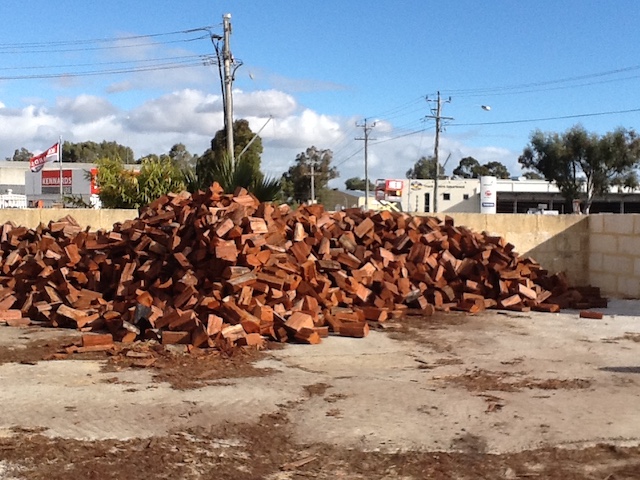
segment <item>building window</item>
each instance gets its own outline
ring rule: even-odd
[[[468,200],[469,198],[469,194],[463,194],[463,200]]]
[[[450,200],[450,193],[444,193],[443,196],[443,200]]]

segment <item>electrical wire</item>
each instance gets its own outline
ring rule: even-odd
[[[533,82],[508,86],[492,87],[471,89],[451,90],[442,91],[449,95],[461,96],[469,94],[490,94],[498,91],[507,90],[518,90],[526,88],[537,87],[577,81],[606,76],[613,75],[630,71],[640,70],[640,65],[636,65],[612,70],[577,76],[560,78],[561,79],[550,80],[537,82]]]
[[[123,49],[144,47],[165,45],[181,43],[187,43],[209,38],[209,34],[193,38],[161,42],[138,43],[132,44],[88,47],[70,48],[51,50],[46,49],[25,51],[24,52],[7,50],[0,49],[0,54],[20,54],[20,55],[36,53],[63,53],[83,51],[91,51]],[[114,42],[118,41],[118,38],[111,41]]]
[[[203,61],[197,62],[185,61],[183,62],[177,62],[144,66],[106,70],[97,70],[81,72],[72,72],[31,75],[0,76],[0,80],[22,80],[45,79],[65,78],[106,75],[111,75],[127,73],[135,73],[151,71],[176,69],[181,68],[187,68],[208,66]]]
[[[111,61],[53,65],[44,65],[34,62],[30,65],[22,66],[14,66],[5,61],[0,71],[8,73],[0,76],[0,80],[29,80],[111,75],[207,66],[220,63],[212,54],[195,54],[159,58]],[[26,54],[35,53],[55,54],[67,52],[124,49],[156,46],[180,43],[189,43],[212,37],[210,26],[141,35],[132,35],[113,38],[100,38],[44,42],[0,43],[0,53],[5,55],[19,53],[21,60]],[[177,35],[188,36],[188,38],[175,39]],[[193,36],[193,33],[206,32],[205,34]],[[15,71],[20,72],[16,74],[8,74]],[[151,40],[142,43],[141,40]]]
[[[380,119],[389,118],[397,114],[410,106],[414,105],[418,102],[422,102],[424,99],[423,95],[419,97],[414,98],[408,101],[403,104],[397,106],[368,117],[367,118],[375,119],[376,120]]]
[[[0,43],[0,50],[6,49],[39,48],[43,48],[63,46],[81,45],[107,43],[155,38],[166,36],[170,36],[182,34],[189,34],[204,31],[209,33],[214,26],[201,27],[183,30],[149,34],[125,36],[113,38],[101,38],[74,40],[39,42],[13,43]],[[30,53],[28,50],[19,53]]]
[[[488,122],[466,123],[449,123],[448,126],[473,126],[496,125],[513,124],[537,122],[546,121],[568,119],[581,118],[629,113],[633,113],[640,112],[640,108],[635,108],[633,109],[590,113],[559,116],[553,117],[546,117],[527,119],[523,119],[503,121]]]
[[[580,79],[594,78],[611,74],[640,69],[640,66],[637,67],[629,67],[610,72],[606,72],[601,74],[594,74],[589,76],[575,77],[559,80],[554,80],[527,84],[481,89],[475,89],[455,91],[456,90],[446,90],[447,95],[454,95],[458,98],[485,97],[489,97],[511,95],[517,95],[540,92],[544,92],[579,88],[584,87],[640,79],[640,75],[636,75],[605,79],[590,82],[574,83]]]
[[[423,133],[435,128],[436,127],[431,127],[422,129],[414,131],[413,131],[383,140],[372,142],[371,145],[377,145],[402,138],[403,138],[421,133]]]
[[[5,70],[32,70],[53,69],[66,68],[87,67],[105,65],[127,65],[137,63],[145,63],[165,61],[179,61],[191,59],[202,59],[203,55],[196,54],[192,55],[189,55],[173,57],[166,57],[149,59],[129,60],[120,61],[100,62],[82,63],[59,65],[50,65],[24,66],[0,67],[0,71]]]
[[[335,165],[333,166],[336,168],[342,165],[359,153],[364,151],[364,147],[360,147],[359,149]]]

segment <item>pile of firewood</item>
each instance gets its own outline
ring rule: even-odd
[[[402,213],[361,211],[356,209],[328,213],[321,205],[304,206],[294,211],[287,206],[261,203],[243,189],[226,195],[216,183],[209,190],[192,195],[186,192],[164,196],[142,209],[139,218],[114,225],[112,231],[82,229],[69,217],[32,229],[7,223],[0,227],[0,321],[12,325],[34,323],[79,329],[85,332],[110,332],[115,340],[125,342],[153,338],[165,344],[187,343],[199,348],[223,344],[260,345],[267,339],[316,343],[330,333],[358,337],[367,335],[369,322],[382,322],[391,317],[399,317],[408,309],[418,309],[428,316],[435,310],[458,310],[473,313],[489,308],[525,311],[532,309],[553,312],[565,307],[607,306],[597,290],[571,289],[562,275],[551,275],[531,258],[521,258],[504,239],[453,225],[452,218],[417,217]]]

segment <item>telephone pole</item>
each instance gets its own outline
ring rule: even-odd
[[[356,122],[356,127],[363,128],[364,136],[362,137],[356,137],[355,140],[364,140],[364,156],[365,178],[365,210],[369,210],[369,188],[368,165],[368,148],[369,134],[376,124],[376,122],[370,125],[368,125],[366,117],[361,125]]]
[[[310,165],[311,186],[311,203],[315,205],[315,179],[314,162],[312,161]]]
[[[434,213],[438,213],[438,186],[440,173],[439,156],[439,135],[442,130],[442,126],[441,124],[442,120],[453,120],[453,117],[444,117],[441,115],[443,102],[444,103],[451,103],[451,96],[444,102],[443,101],[438,90],[436,100],[431,100],[427,97],[427,102],[435,102],[435,108],[431,108],[432,114],[425,118],[430,118],[435,120],[435,144],[434,149],[435,167],[434,190]]]
[[[224,93],[225,105],[225,120],[227,147],[227,152],[229,156],[230,160],[234,160],[233,118],[233,110],[232,87],[233,76],[231,71],[232,57],[229,44],[231,32],[231,14],[227,13],[223,17],[224,40],[223,49],[224,75],[224,85],[225,89]]]
[[[315,172],[315,158],[311,158],[309,163],[310,173],[305,173],[302,175],[310,176],[310,204],[316,204],[315,193],[315,177],[320,176],[322,172]]]

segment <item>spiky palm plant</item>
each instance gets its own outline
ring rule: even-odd
[[[265,176],[262,172],[256,171],[250,162],[242,158],[238,159],[231,159],[228,155],[224,155],[220,161],[213,163],[206,169],[201,168],[196,176],[192,169],[185,181],[192,191],[208,187],[209,183],[218,182],[225,192],[232,193],[239,187],[245,188],[254,195],[261,201],[272,201],[277,198],[281,190],[281,184],[279,180],[275,178]]]

